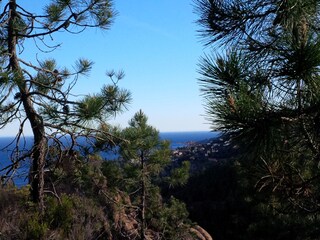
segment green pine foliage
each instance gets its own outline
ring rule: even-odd
[[[213,129],[223,131],[233,146],[239,149],[239,181],[246,181],[253,190],[250,197],[259,203],[256,207],[259,215],[263,216],[264,222],[251,225],[250,230],[254,232],[252,239],[271,239],[278,235],[279,239],[317,239],[315,226],[320,212],[319,191],[319,141],[319,88],[320,70],[319,20],[320,6],[318,1],[283,0],[273,1],[249,1],[243,0],[221,1],[211,1],[199,0],[195,2],[201,28],[199,32],[206,44],[219,50],[220,56],[213,51],[202,58],[199,65],[200,85],[205,101],[208,117]],[[293,235],[284,232],[280,228],[285,225],[290,226],[300,225],[302,230]],[[267,226],[274,228],[274,232],[267,234],[261,229]],[[304,235],[301,231],[309,233]]]
[[[61,156],[63,151],[68,151],[61,141],[61,136],[68,136],[73,142],[70,150],[74,147],[76,138],[80,136],[89,138],[96,135],[99,124],[106,121],[111,117],[123,111],[132,98],[127,90],[122,89],[117,86],[118,81],[125,76],[121,71],[113,76],[109,75],[112,84],[102,86],[100,93],[82,95],[73,93],[73,89],[81,77],[87,77],[92,68],[93,62],[84,58],[79,58],[71,68],[61,67],[55,59],[38,59],[38,52],[45,53],[52,52],[61,46],[61,44],[51,45],[57,34],[79,34],[88,28],[98,28],[105,30],[109,28],[116,14],[111,1],[105,0],[86,0],[82,1],[72,0],[55,0],[43,2],[43,9],[31,14],[29,9],[31,3],[21,3],[15,0],[1,1],[0,28],[1,53],[0,60],[0,107],[1,111],[0,122],[0,128],[8,127],[14,121],[20,124],[16,132],[16,137],[14,143],[16,152],[11,154],[12,165],[5,169],[0,169],[5,178],[9,178],[21,161],[29,157],[32,157],[32,168],[29,173],[32,184],[31,193],[35,202],[39,202],[40,209],[44,210],[44,168],[48,150],[48,141],[54,142],[59,149]],[[19,149],[20,141],[25,133],[27,122],[31,126],[34,143],[32,149]],[[25,60],[22,53],[25,47],[29,42],[35,46],[34,59]],[[25,155],[17,154],[25,151]]]
[[[186,229],[191,226],[187,217],[188,215],[185,205],[176,199],[171,199],[168,203],[161,197],[160,185],[169,182],[171,186],[175,186],[187,183],[189,174],[190,164],[185,162],[181,168],[173,169],[169,175],[165,173],[166,167],[171,163],[171,152],[169,142],[160,139],[158,131],[153,127],[149,125],[147,117],[140,109],[129,122],[129,127],[117,132],[118,138],[123,140],[119,142],[119,160],[103,164],[104,173],[109,169],[114,169],[117,173],[117,175],[112,174],[111,181],[117,185],[120,190],[128,193],[131,201],[137,207],[139,216],[140,228],[144,231],[140,236],[143,240],[149,228],[157,232],[162,232],[164,238],[173,239],[173,235],[177,237],[185,233]],[[171,216],[168,215],[170,211]]]
[[[36,211],[38,205],[29,200],[29,185],[22,188],[8,187],[0,189],[0,237],[6,239],[119,239],[140,239],[141,220],[138,214],[141,208],[141,195],[140,186],[142,175],[138,160],[125,163],[124,159],[120,160],[106,161],[102,159],[100,155],[95,155],[84,152],[65,152],[59,157],[59,149],[53,146],[48,156],[45,186],[46,194],[44,199],[45,209],[43,215]],[[146,223],[145,236],[152,239],[196,239],[189,230],[194,225],[188,217],[188,212],[184,203],[174,197],[162,198],[160,185],[161,173],[159,163],[162,159],[155,160],[155,158],[167,156],[167,143],[153,149],[154,154],[148,163],[148,171],[145,176],[146,182],[146,210],[145,219]],[[142,140],[138,138],[139,146],[144,145],[152,146],[156,142],[161,143],[160,138],[152,144],[148,143],[144,144]],[[167,175],[162,181],[167,181]],[[160,155],[158,151],[164,151]],[[131,142],[136,138],[132,137]]]

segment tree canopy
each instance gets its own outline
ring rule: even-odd
[[[109,177],[121,191],[128,193],[132,203],[136,206],[137,219],[139,223],[139,239],[148,239],[147,233],[151,228],[161,233],[159,238],[177,239],[183,237],[188,226],[187,211],[185,205],[176,199],[172,198],[168,200],[161,197],[161,188],[164,184],[173,186],[185,184],[188,179],[190,166],[186,161],[181,168],[175,168],[170,171],[169,166],[171,162],[171,151],[169,142],[160,138],[158,130],[148,124],[148,118],[140,109],[129,122],[129,126],[123,130],[115,129],[114,135],[121,139],[116,148],[119,154],[119,158],[112,163],[104,163],[109,169],[113,169],[117,176],[110,176],[114,174],[109,172]],[[102,135],[97,142],[97,146],[101,148],[104,144]]]
[[[213,128],[218,129],[229,135],[233,144],[241,150],[243,158],[242,164],[249,169],[247,177],[253,180],[257,191],[262,191],[266,190],[282,203],[281,207],[283,211],[304,211],[312,213],[320,211],[319,193],[319,157],[320,149],[319,140],[320,69],[319,2],[314,0],[306,1],[295,0],[257,1],[236,0],[226,1],[215,0],[211,1],[200,0],[195,2],[201,28],[199,32],[206,44],[220,50],[220,54],[210,53],[204,56],[201,60],[199,66],[201,76],[200,83],[206,103],[206,109]]]
[[[56,0],[48,1],[43,8],[43,12],[35,13],[28,11],[28,3],[19,3],[15,0],[1,1],[0,30],[1,51],[0,64],[0,107],[2,113],[0,117],[0,129],[17,120],[20,124],[15,137],[16,150],[11,160],[13,164],[5,169],[5,175],[9,175],[22,159],[32,158],[32,167],[30,171],[30,179],[32,198],[43,207],[43,193],[45,160],[48,152],[48,141],[52,140],[62,150],[71,150],[76,143],[75,138],[80,135],[87,136],[95,134],[98,123],[106,121],[109,117],[122,110],[130,99],[130,93],[117,86],[118,81],[124,77],[123,72],[116,73],[112,71],[106,74],[112,79],[111,84],[102,86],[101,92],[94,94],[88,94],[81,98],[77,97],[72,91],[80,76],[87,75],[92,67],[93,62],[86,59],[80,59],[75,62],[72,72],[64,67],[60,67],[54,59],[38,60],[34,62],[29,62],[23,59],[23,50],[26,42],[33,42],[39,51],[54,51],[58,46],[50,46],[46,41],[61,32],[68,34],[78,34],[90,27],[108,29],[114,18],[115,14],[111,1],[105,0],[87,0],[83,1],[71,0]],[[33,149],[22,152],[19,144],[23,139],[26,122],[30,123],[34,139]],[[65,149],[60,139],[66,135],[72,140],[71,147]],[[45,49],[39,48],[39,42]]]

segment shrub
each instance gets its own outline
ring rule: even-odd
[[[44,239],[48,231],[48,227],[46,223],[44,222],[42,222],[41,217],[37,214],[33,214],[29,219],[25,219],[25,223],[22,226],[22,230],[21,232],[24,237],[23,239]]]
[[[47,199],[47,209],[45,214],[46,220],[51,228],[55,229],[58,228],[62,228],[64,232],[66,232],[67,233],[70,229],[72,225],[73,215],[73,203],[71,198],[65,195],[62,195],[61,199],[60,197],[60,202],[56,199],[51,197]]]

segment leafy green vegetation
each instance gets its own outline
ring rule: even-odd
[[[45,180],[44,213],[38,211],[38,204],[30,201],[29,190],[29,185],[20,189],[7,187],[1,189],[0,206],[0,215],[3,219],[0,223],[0,234],[6,239],[131,239],[198,239],[195,234],[201,235],[204,230],[191,221],[185,204],[173,196],[163,197],[161,193],[161,187],[181,186],[186,183],[188,178],[189,164],[184,163],[182,168],[167,169],[170,159],[170,149],[167,141],[160,140],[158,131],[154,128],[147,124],[147,117],[140,111],[133,117],[129,127],[122,130],[114,128],[114,136],[118,143],[116,149],[119,155],[118,159],[107,161],[102,159],[100,154],[75,152],[64,152],[62,156],[57,157],[58,149],[54,145],[50,147],[46,168]],[[102,135],[97,137],[97,151],[104,150],[109,138],[102,139]]]
[[[161,232],[163,238],[167,239],[180,238],[189,226],[188,214],[184,205],[176,199],[170,199],[169,204],[161,197],[160,184],[168,182],[172,185],[177,185],[186,183],[188,178],[190,165],[185,163],[182,168],[174,168],[170,174],[165,173],[165,168],[170,164],[171,158],[171,153],[168,141],[160,140],[159,132],[147,123],[147,117],[140,109],[129,122],[129,127],[114,133],[120,139],[125,139],[117,145],[120,156],[119,162],[107,162],[103,164],[103,171],[107,173],[112,182],[117,186],[119,190],[124,192],[129,193],[129,198],[137,212],[137,219],[140,225],[140,239],[147,239],[147,231],[149,227],[157,232]],[[103,146],[103,139],[101,138],[97,144]],[[110,176],[110,171],[106,170],[113,170],[112,174],[116,173],[117,175]],[[169,211],[174,216],[168,216]]]
[[[1,51],[0,60],[0,73],[1,77],[0,104],[1,113],[0,120],[0,129],[5,127],[16,121],[19,125],[15,134],[16,138],[13,143],[15,150],[10,160],[12,164],[1,170],[4,178],[10,178],[10,174],[15,171],[15,166],[29,157],[32,161],[29,180],[31,184],[30,191],[33,201],[38,203],[40,209],[44,211],[44,170],[49,141],[53,141],[60,153],[68,150],[60,139],[66,136],[73,140],[80,135],[89,138],[97,134],[97,125],[122,110],[130,101],[131,97],[129,91],[118,88],[117,83],[125,75],[121,72],[117,74],[108,74],[112,84],[102,86],[101,91],[95,94],[87,94],[80,97],[79,93],[74,94],[72,90],[81,76],[88,76],[94,62],[83,58],[76,61],[71,71],[64,67],[60,67],[56,60],[51,58],[43,60],[37,58],[38,52],[48,53],[58,48],[60,44],[53,45],[48,39],[53,40],[60,32],[71,33],[68,29],[72,27],[72,33],[79,34],[87,28],[94,28],[107,29],[111,23],[115,14],[111,1],[106,0],[84,1],[54,0],[43,3],[42,11],[34,13],[15,0],[1,1],[0,28]],[[32,127],[33,145],[32,149],[24,149],[22,144],[27,122]],[[36,49],[30,60],[25,60],[22,52],[29,41],[33,43]]]
[[[279,0],[269,1],[229,0],[195,0],[194,4],[199,17],[200,33],[207,45],[219,50],[205,55],[199,62],[200,84],[208,117],[214,130],[222,131],[222,140],[215,159],[203,154],[206,164],[190,174],[191,164],[187,161],[172,161],[169,142],[160,139],[158,130],[148,124],[148,118],[142,111],[136,112],[126,128],[122,129],[108,125],[109,118],[123,111],[132,98],[129,91],[119,88],[118,83],[125,76],[123,72],[108,71],[111,84],[102,86],[101,91],[76,97],[71,93],[80,76],[87,76],[94,62],[82,58],[76,61],[72,71],[58,65],[55,59],[50,59],[27,62],[17,50],[25,47],[24,41],[40,41],[45,48],[52,49],[46,42],[47,37],[53,38],[59,32],[81,32],[89,27],[108,29],[115,14],[111,1],[103,0],[90,1],[52,0],[43,9],[43,13],[32,13],[14,0],[2,2],[0,33],[1,52],[0,59],[0,129],[18,120],[20,124],[14,139],[10,165],[1,168],[0,209],[0,239],[182,239],[213,239],[198,223],[210,232],[215,239],[260,240],[278,239],[315,240],[320,237],[320,143],[320,37],[319,33],[320,5],[317,0]],[[10,186],[11,177],[24,159],[30,159],[29,184],[20,188]],[[27,121],[32,126],[33,144],[31,148],[24,147],[23,137]],[[112,151],[117,158],[106,161],[99,152]],[[191,157],[195,150],[190,148],[185,157]]]
[[[246,220],[246,239],[319,239],[319,231],[317,227],[320,212],[319,203],[319,126],[319,71],[320,67],[319,22],[319,3],[315,1],[286,0],[272,1],[244,1],[240,0],[224,1],[213,1],[197,0],[196,9],[199,16],[200,33],[207,43],[216,47],[224,46],[219,55],[212,52],[201,59],[199,66],[201,76],[200,83],[205,99],[207,113],[213,128],[223,132],[231,145],[239,150],[235,183],[240,184],[240,190],[244,195],[237,200],[245,203],[251,215],[241,214]]]

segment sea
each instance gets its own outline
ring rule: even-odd
[[[160,132],[160,138],[164,140],[169,140],[170,142],[171,149],[176,149],[180,147],[186,146],[188,144],[216,138],[219,136],[219,132],[199,131],[191,131],[189,132]],[[15,147],[15,145],[9,144],[14,142],[14,137],[0,137],[0,169],[4,169],[11,163],[12,151]],[[11,180],[9,181],[13,181],[16,186],[20,187],[26,185],[28,181],[28,172],[30,167],[30,163],[28,160],[19,163],[19,166],[14,173]],[[32,137],[26,137],[20,144],[20,149],[30,149],[32,145]],[[8,169],[0,171],[0,177],[4,175]],[[101,156],[107,156],[106,154]],[[112,158],[109,154],[109,158]]]

